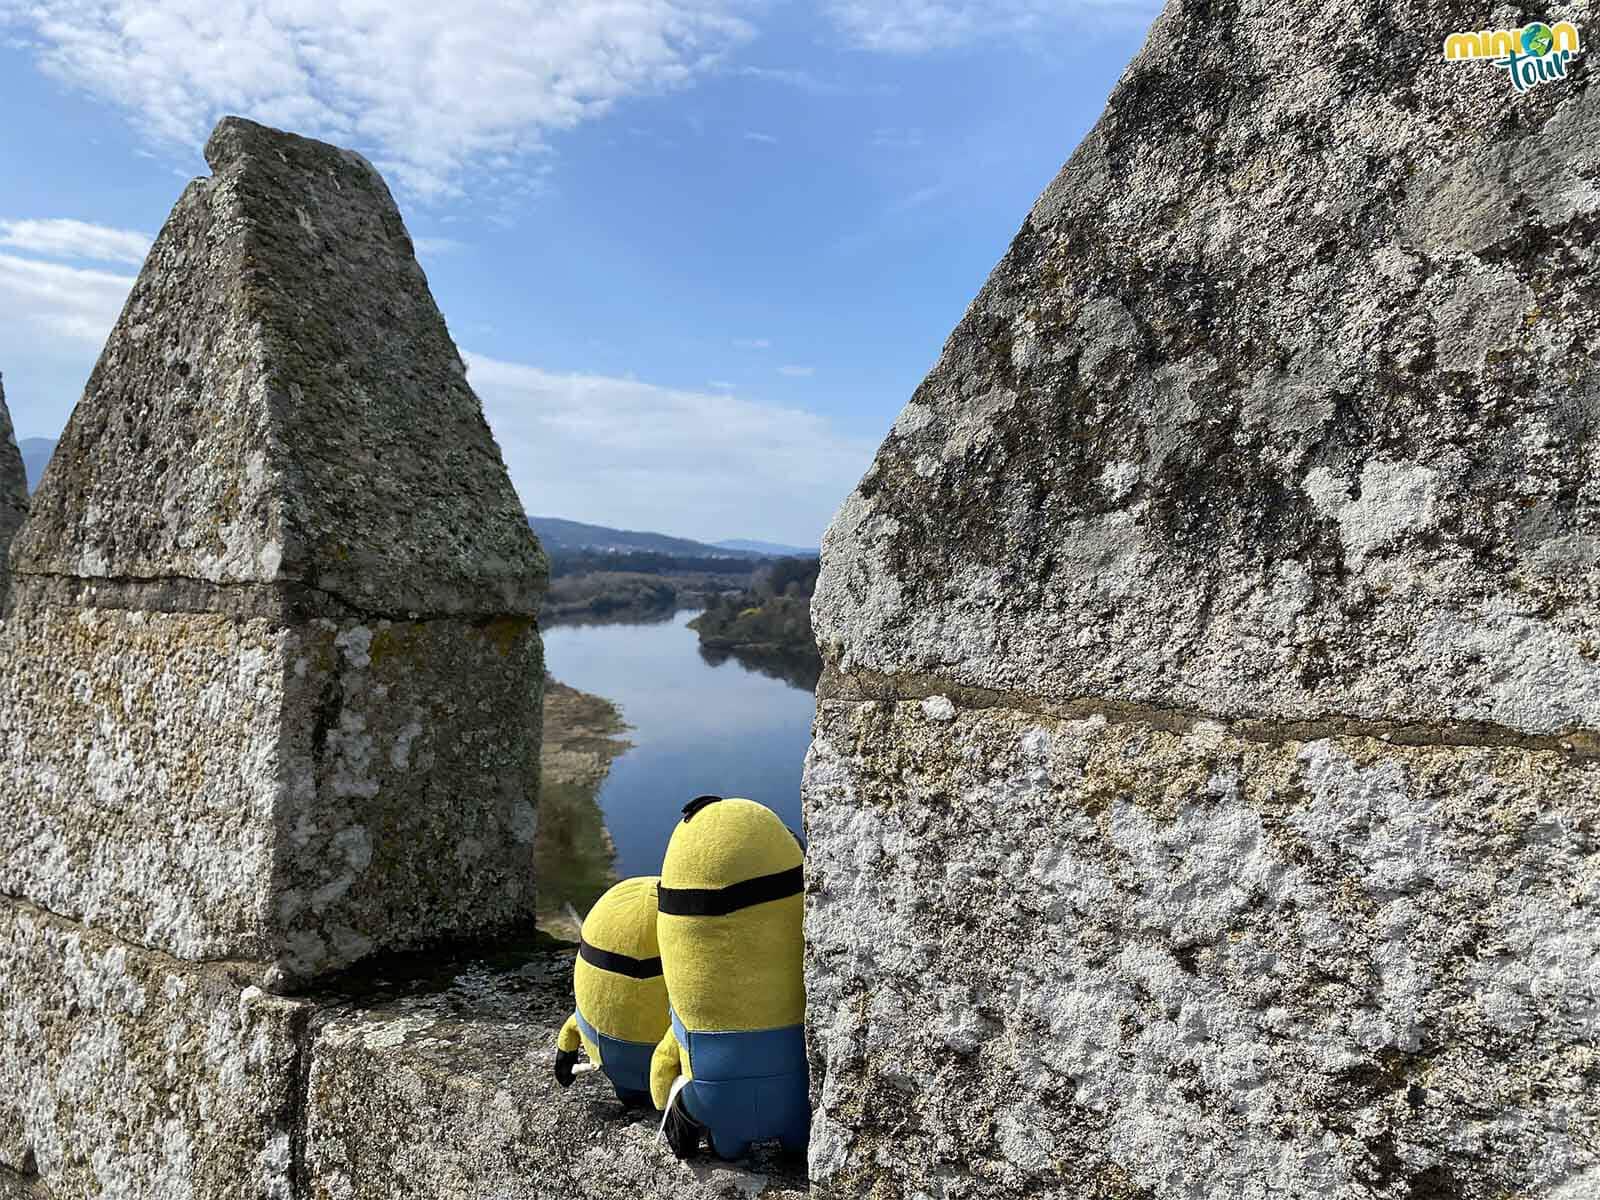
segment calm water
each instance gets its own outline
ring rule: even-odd
[[[543,631],[547,667],[556,680],[606,698],[620,707],[633,747],[615,760],[598,798],[617,849],[618,877],[657,874],[672,830],[688,800],[705,793],[752,798],[774,809],[796,832],[800,832],[800,778],[814,711],[812,691],[728,659],[715,664],[702,655],[696,634],[685,626],[697,613],[686,610],[659,624],[558,627]]]

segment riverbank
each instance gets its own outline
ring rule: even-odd
[[[540,613],[541,627],[669,619],[677,610],[703,608],[724,593],[745,587],[749,577],[735,574],[692,574],[670,575],[617,572],[592,572],[554,577]]]
[[[581,915],[618,878],[615,869],[616,849],[598,803],[598,794],[614,759],[632,746],[621,734],[628,728],[618,708],[608,699],[578,690],[547,676],[545,687],[544,728],[541,756],[542,775],[538,835],[535,848],[535,870],[539,892],[540,926],[552,934],[575,940],[579,932],[565,909],[569,904]]]

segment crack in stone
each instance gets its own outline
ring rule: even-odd
[[[1087,696],[1052,701],[1016,692],[959,684],[932,674],[895,675],[868,671],[842,672],[830,664],[826,666],[816,692],[818,703],[912,702],[942,695],[959,708],[977,710],[1000,708],[1069,720],[1101,716],[1110,724],[1137,724],[1177,734],[1189,733],[1197,724],[1210,723],[1225,727],[1231,736],[1267,745],[1318,740],[1331,737],[1372,739],[1400,746],[1427,748],[1475,747],[1555,752],[1575,761],[1600,760],[1600,731],[1576,728],[1552,734],[1531,734],[1486,721],[1407,722],[1328,714],[1300,720],[1214,714],[1203,711]]]
[[[155,959],[167,969],[219,974],[241,987],[262,986],[260,979],[270,964],[247,959],[227,958],[180,958],[166,951],[127,938],[102,927],[56,912],[22,896],[0,891],[0,905],[9,906],[29,916],[66,926],[89,937],[111,943]]]
[[[476,622],[505,618],[531,618],[535,614],[523,612],[485,612],[476,610],[380,612],[355,605],[334,592],[300,581],[248,582],[221,582],[181,576],[129,577],[87,577],[52,574],[13,575],[8,609],[26,604],[77,610],[86,609],[127,610],[169,614],[215,614],[238,618],[290,623],[320,618],[340,620],[429,622],[450,620]]]

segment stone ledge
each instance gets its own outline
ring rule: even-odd
[[[808,1192],[801,1161],[773,1156],[730,1165],[708,1158],[691,1165],[679,1164],[655,1138],[655,1114],[625,1112],[600,1075],[584,1075],[567,1091],[557,1087],[548,1069],[557,1031],[570,1011],[571,952],[541,948],[495,960],[473,962],[418,985],[388,987],[324,1012],[314,1035],[308,1101],[306,1165],[313,1200],[399,1200],[472,1195],[500,1200],[615,1200],[657,1197],[684,1200],[797,1200]]]

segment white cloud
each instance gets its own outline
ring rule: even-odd
[[[729,381],[721,380],[710,380],[707,385],[720,391],[731,391],[735,389],[735,384]]]
[[[752,339],[734,339],[734,345],[740,348],[747,349],[765,349],[770,348],[771,344],[770,339],[764,338],[756,338]]]
[[[0,310],[46,338],[99,347],[106,339],[133,284],[135,277],[102,271],[34,261],[0,253]]]
[[[847,81],[823,78],[803,69],[762,67],[754,65],[739,66],[734,73],[742,77],[787,86],[820,97],[838,97],[856,95],[891,95],[897,90],[891,85],[879,82]]]
[[[0,244],[47,257],[142,265],[153,239],[144,233],[113,228],[71,219],[44,219],[0,220]]]
[[[157,143],[196,148],[219,116],[229,112],[362,148],[407,190],[424,198],[452,194],[470,169],[498,165],[509,186],[531,186],[539,171],[527,161],[543,149],[546,135],[597,117],[623,98],[683,85],[718,64],[727,51],[753,34],[736,0],[459,0],[446,4],[386,4],[357,0],[0,0],[0,36],[7,24],[30,46],[44,69],[61,80],[123,107],[137,126]]]
[[[1059,31],[1093,20],[1115,17],[1145,20],[1161,7],[1156,0],[830,0],[825,10],[849,42],[860,49],[899,54],[918,54],[994,38],[1028,37]]]
[[[746,131],[743,136],[745,140],[765,144],[775,144],[779,141],[775,136],[761,132],[753,131]]]
[[[804,410],[752,402],[724,394],[671,389],[629,379],[560,374],[467,353],[471,382],[481,398],[528,511],[624,527],[668,530],[707,539],[746,536],[811,545],[867,467],[875,446],[840,434],[825,417]]]
[[[412,239],[414,250],[418,256],[437,257],[464,249],[465,244],[457,240],[445,237],[431,237],[419,236]]]
[[[782,375],[793,378],[809,378],[815,374],[815,368],[811,366],[793,365],[783,365],[778,368],[778,372]]]

